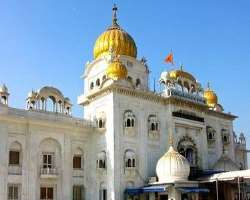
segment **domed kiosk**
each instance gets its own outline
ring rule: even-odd
[[[199,181],[189,180],[190,170],[190,166],[189,162],[186,157],[185,157],[175,150],[174,145],[172,132],[169,135],[169,148],[167,152],[161,157],[159,159],[156,166],[156,171],[157,177],[152,177],[151,179],[156,181],[149,181],[149,184],[145,186],[140,188],[128,189],[126,191],[127,193],[132,195],[136,194],[147,193],[149,200],[185,200],[198,199],[199,193],[206,193],[210,190],[203,188],[199,188]]]
[[[177,181],[187,181],[190,171],[190,166],[187,159],[174,149],[172,145],[171,145],[169,149],[159,160],[156,167],[156,171],[159,181],[159,183],[165,183]]]

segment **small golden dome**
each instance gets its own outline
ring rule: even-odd
[[[95,59],[103,55],[104,55],[108,54],[111,49],[115,54],[120,55],[125,55],[130,56],[136,58],[137,54],[137,48],[135,43],[132,37],[118,25],[116,15],[117,8],[114,4],[113,11],[113,21],[112,26],[111,26],[103,33],[99,36],[95,43],[94,48],[93,54]]]
[[[218,104],[218,98],[215,92],[211,89],[210,88],[208,84],[208,88],[205,90],[203,95],[206,100],[207,104],[209,107],[213,107]]]
[[[118,58],[118,57],[117,55],[109,65],[106,70],[107,77],[112,79],[114,80],[118,80],[125,79],[127,76],[127,68],[122,64]]]
[[[196,80],[193,75],[189,73],[184,71],[182,69],[180,70],[174,70],[169,72],[169,74],[170,78],[177,79],[180,77],[185,78],[193,82],[196,82]]]

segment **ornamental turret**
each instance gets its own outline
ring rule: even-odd
[[[4,84],[1,86],[0,87],[0,103],[5,104],[3,105],[8,105],[8,100],[9,94],[7,86]]]
[[[206,102],[206,103],[210,109],[216,111],[221,112],[223,111],[223,107],[218,103],[218,99],[217,95],[214,90],[212,90],[209,83],[208,84],[208,85],[206,89],[204,90],[203,97],[205,98]]]

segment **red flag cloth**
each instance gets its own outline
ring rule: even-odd
[[[173,64],[173,53],[169,53],[171,54],[168,54],[164,61],[167,63],[169,63]]]

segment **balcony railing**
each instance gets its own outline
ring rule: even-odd
[[[57,178],[58,174],[57,168],[41,168],[40,171],[41,178]]]

